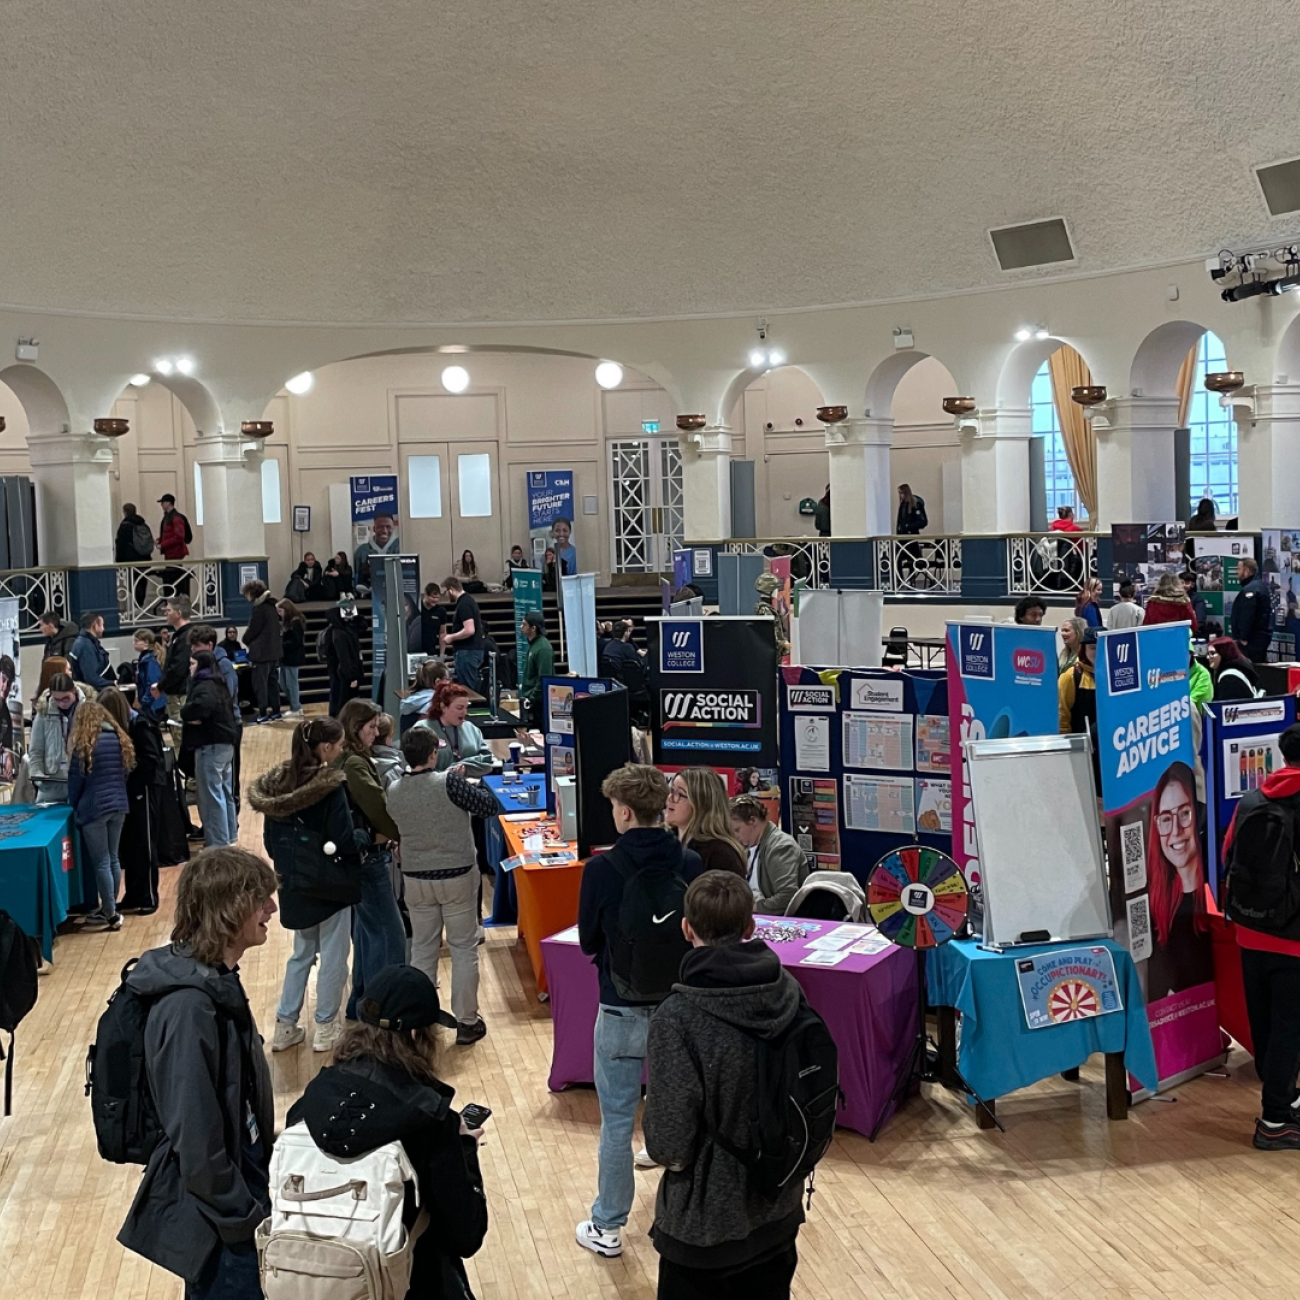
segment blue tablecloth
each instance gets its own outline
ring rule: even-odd
[[[0,807],[0,904],[29,936],[39,937],[46,960],[52,959],[53,939],[58,925],[67,917],[69,906],[85,901],[79,866],[79,837],[72,823],[72,810],[66,805],[12,805]]]
[[[500,863],[505,854],[505,841],[498,817],[487,820],[485,831],[485,846],[488,865],[493,869],[495,882],[492,915],[484,921],[484,925],[513,925],[517,923],[517,901],[512,873],[502,871]],[[522,780],[506,784],[500,775],[484,776],[484,782],[507,813],[527,811],[535,806],[513,796],[530,788],[538,792],[536,809],[545,809],[544,774],[522,776]]]
[[[1144,996],[1132,957],[1123,946],[1108,940],[1024,947],[998,954],[980,949],[975,939],[951,942],[927,954],[928,997],[931,1004],[955,1007],[962,1015],[958,1066],[969,1085],[985,1098],[996,1098],[1081,1065],[1090,1055],[1100,1052],[1123,1052],[1126,1069],[1146,1087],[1156,1088],[1157,1074]],[[1016,959],[1064,948],[1100,945],[1111,950],[1125,1010],[1075,1022],[1030,1030],[1026,1022],[1015,967]]]

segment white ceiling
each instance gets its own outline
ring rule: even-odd
[[[838,0],[508,0],[452,5],[436,0],[209,0],[195,7],[129,0],[5,0],[0,9],[0,303],[44,308],[212,319],[379,322],[562,320],[748,311],[925,294],[1019,281],[998,271],[986,229],[1058,214],[1068,218],[1083,272],[1207,254],[1226,242],[1300,226],[1268,219],[1249,166],[1300,154],[1300,53],[1293,0],[1088,0],[1068,5],[1029,0]]]

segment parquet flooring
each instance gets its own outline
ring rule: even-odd
[[[802,1300],[1022,1300],[1201,1300],[1202,1296],[1292,1300],[1300,1293],[1300,1154],[1258,1154],[1248,1144],[1259,1095],[1250,1060],[1237,1050],[1227,1078],[1202,1078],[1179,1089],[1174,1102],[1147,1102],[1120,1125],[1105,1121],[1101,1058],[1085,1067],[1081,1086],[1054,1080],[998,1103],[1007,1134],[977,1131],[966,1107],[933,1089],[892,1121],[876,1145],[843,1130],[820,1170],[793,1291]],[[0,1296],[17,1300],[176,1300],[180,1282],[120,1248],[114,1239],[140,1175],[137,1168],[108,1165],[97,1157],[83,1086],[83,1058],[95,1021],[127,958],[166,941],[176,869],[165,870],[163,908],[152,918],[127,917],[122,932],[63,937],[37,1007],[18,1032],[14,1116],[0,1122]],[[604,1261],[577,1248],[571,1234],[593,1197],[598,1113],[594,1091],[547,1092],[551,1025],[512,930],[490,930],[482,953],[482,1005],[490,1035],[471,1050],[446,1047],[443,1072],[462,1100],[479,1100],[495,1110],[482,1156],[493,1221],[484,1249],[468,1266],[479,1300],[535,1298],[646,1300],[653,1296],[657,1258],[647,1237],[658,1173],[637,1173],[638,1196],[621,1260]],[[276,926],[271,942],[245,956],[242,978],[268,1039],[290,937]],[[271,1058],[280,1118],[323,1060],[307,1044]],[[243,764],[245,781],[287,752],[288,727],[247,728]],[[260,818],[244,810],[240,843],[260,851]]]

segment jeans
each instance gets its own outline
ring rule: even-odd
[[[93,867],[100,900],[100,909],[105,916],[111,918],[117,911],[116,903],[121,879],[121,868],[118,855],[119,844],[125,817],[125,813],[110,813],[80,826],[84,847]]]
[[[252,663],[252,684],[259,716],[263,716],[269,713],[279,714],[280,708],[280,695],[278,681],[279,662]]]
[[[791,1282],[798,1262],[796,1244],[792,1241],[785,1249],[736,1270],[684,1266],[660,1256],[657,1295],[659,1300],[788,1300]]]
[[[319,953],[320,969],[317,979],[315,1020],[319,1024],[328,1024],[337,1018],[348,973],[348,960],[351,943],[351,909],[345,907],[317,925],[295,931],[293,951],[286,967],[282,991],[276,1013],[277,1020],[296,1024],[304,1003],[309,975]]]
[[[476,692],[480,689],[480,672],[484,656],[482,648],[476,649],[456,649],[454,659],[454,681]]]
[[[196,1284],[187,1284],[184,1293],[185,1300],[262,1300],[263,1294],[261,1286],[257,1252],[254,1240],[231,1243],[220,1242],[213,1251]]]
[[[281,663],[279,670],[279,685],[282,693],[289,701],[290,710],[296,713],[301,711],[301,707],[298,666],[288,666]]]
[[[404,895],[412,927],[412,950],[410,964],[423,972],[437,986],[439,957],[444,924],[451,955],[451,1011],[458,1022],[472,1024],[477,1020],[479,983],[477,898],[480,874],[472,867],[462,875],[444,880],[424,880],[408,875],[404,879]]]
[[[1300,957],[1242,948],[1241,953],[1244,988],[1255,1055],[1256,1071],[1262,1082],[1262,1118],[1269,1122],[1284,1122],[1297,1116],[1291,1105],[1296,1096],[1297,1073],[1300,1068]]]
[[[233,770],[234,748],[232,744],[213,744],[199,747],[195,751],[195,775],[197,799],[204,835],[204,847],[218,847],[235,843],[238,835],[237,816],[233,784]]]
[[[365,983],[386,966],[406,964],[405,931],[389,875],[390,852],[386,849],[373,850],[363,861],[360,877],[362,899],[353,907],[353,941],[352,986],[345,1017],[355,1021],[357,1001],[363,996]]]
[[[601,1113],[601,1126],[598,1152],[598,1195],[591,1209],[591,1221],[602,1230],[620,1229],[628,1220],[635,1193],[632,1141],[636,1113],[640,1102],[652,1006],[618,1007],[599,1005],[594,1037],[594,1077]]]

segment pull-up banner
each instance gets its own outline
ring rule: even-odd
[[[1207,912],[1206,859],[1199,832],[1189,677],[1189,624],[1179,623],[1100,633],[1096,674],[1098,733],[1103,808],[1116,939],[1127,944],[1143,979],[1160,1087],[1167,1087],[1212,1067],[1223,1058]]]

